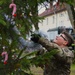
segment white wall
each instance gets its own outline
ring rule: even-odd
[[[49,29],[54,28],[59,26],[72,27],[69,19],[67,11],[65,11],[58,13],[56,15],[56,13],[52,15],[45,17],[45,19],[40,23],[39,24],[39,29],[42,30],[47,31]]]

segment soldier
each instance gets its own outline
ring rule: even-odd
[[[47,39],[43,37],[39,36],[41,35],[35,34],[38,36],[32,35],[32,36],[31,40],[36,43],[39,43],[40,44],[48,50],[46,51],[52,51],[50,50],[56,49],[58,51],[51,60],[50,63],[47,63],[44,68],[44,75],[70,75],[70,71],[71,73],[70,69],[71,65],[74,55],[72,51],[72,50],[69,49],[69,45],[70,47],[73,42],[73,39],[71,35],[70,35],[65,31],[64,31],[58,36],[55,37],[57,38],[52,41],[54,42],[51,42]]]

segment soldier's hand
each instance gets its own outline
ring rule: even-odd
[[[41,38],[40,34],[32,34],[31,36],[31,40],[36,43],[38,43],[40,36]]]

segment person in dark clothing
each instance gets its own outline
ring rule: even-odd
[[[43,37],[42,37],[38,34],[33,34],[31,38],[31,40],[35,43],[39,43],[40,44],[48,51],[54,50],[54,49],[58,51],[54,56],[55,57],[51,59],[50,64],[49,62],[45,64],[47,65],[44,65],[44,75],[70,75],[70,71],[71,73],[70,68],[72,63],[73,57],[74,59],[74,55],[72,51],[72,50],[69,49],[69,45],[70,47],[73,42],[73,40],[72,36],[65,31],[64,31],[59,35],[55,37],[57,38],[52,41],[54,42],[51,42],[47,39]]]

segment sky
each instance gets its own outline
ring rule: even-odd
[[[50,8],[50,3],[46,2],[42,3],[42,4],[38,6],[38,14],[40,14],[45,11],[46,8]],[[58,1],[59,0],[55,0],[53,3],[53,5],[57,5],[56,4]]]
[[[46,8],[49,8],[49,3],[45,2],[43,3],[42,4],[38,6],[38,14],[40,14],[45,11]]]

